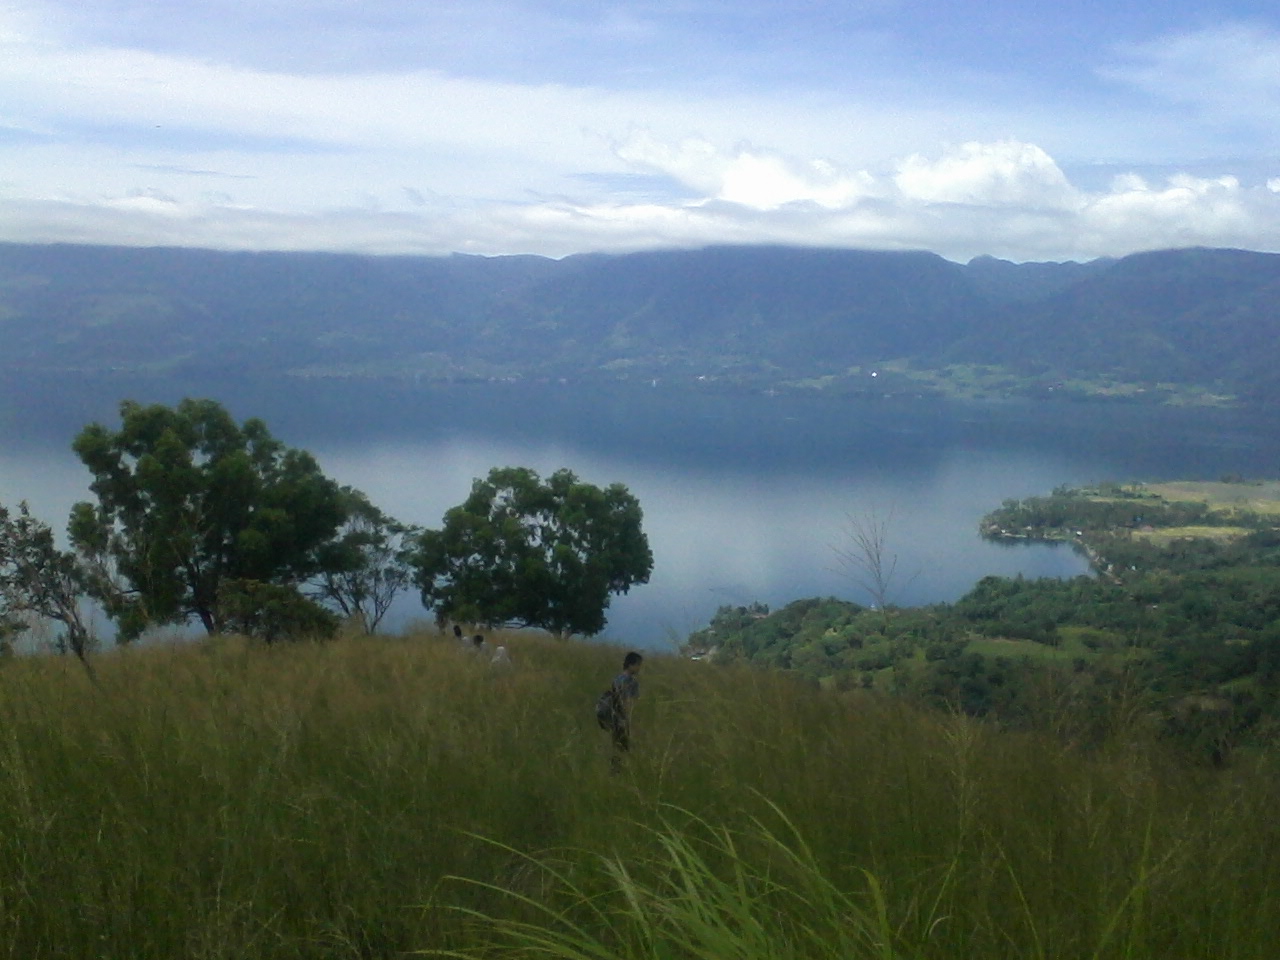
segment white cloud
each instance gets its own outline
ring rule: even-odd
[[[965,105],[963,110],[936,97],[904,107],[866,93],[859,96],[822,90],[761,93],[732,88],[684,93],[664,87],[645,90],[469,79],[423,68],[376,72],[295,73],[120,47],[66,46],[59,40],[22,34],[0,44],[0,118],[14,127],[72,139],[82,153],[96,148],[103,139],[128,140],[130,155],[163,153],[171,139],[199,140],[254,162],[287,139],[302,148],[365,151],[365,180],[377,181],[380,165],[416,154],[420,168],[435,170],[439,161],[459,157],[458,169],[473,170],[490,185],[486,194],[464,178],[456,192],[515,199],[520,190],[555,191],[562,186],[561,174],[622,169],[609,147],[640,129],[667,143],[699,139],[719,144],[750,143],[735,174],[735,199],[759,190],[760,203],[779,203],[804,197],[830,204],[859,185],[833,182],[807,160],[789,173],[802,183],[777,189],[778,174],[758,170],[778,156],[823,157],[843,167],[879,167],[940,138],[995,139],[1003,129],[1025,128],[1066,140],[1097,141],[1065,112],[1046,124],[1035,112],[1012,115],[994,106]],[[452,181],[421,185],[442,192],[455,192]]]
[[[811,202],[828,209],[840,209],[867,195],[874,187],[874,178],[864,171],[841,172],[831,161],[823,159],[796,161],[775,153],[742,146],[725,153],[706,140],[690,139],[674,146],[666,145],[647,135],[639,135],[618,146],[616,153],[623,160],[667,175],[684,185],[704,194],[707,199],[725,201],[758,210],[772,210],[791,203]]]
[[[1196,107],[1201,119],[1212,122],[1249,122],[1267,130],[1273,129],[1280,104],[1280,32],[1257,24],[1229,23],[1202,30],[1168,35],[1154,40],[1121,48],[1127,61],[1102,72],[1107,77],[1127,82],[1159,98]]]
[[[183,173],[174,173],[167,189],[123,190],[109,197],[62,201],[0,200],[0,240],[194,245],[233,249],[350,250],[370,253],[531,252],[555,256],[586,250],[616,251],[725,243],[772,243],[893,249],[930,249],[959,260],[985,253],[1016,259],[1080,259],[1196,243],[1280,251],[1280,179],[1250,189],[1233,177],[1201,178],[1177,175],[1156,186],[1136,175],[1117,176],[1108,190],[1091,192],[1073,188],[1046,153],[1027,143],[966,144],[930,160],[913,154],[891,177],[736,149],[720,151],[707,142],[687,141],[667,146],[649,138],[618,152],[642,171],[661,171],[696,191],[693,199],[633,204],[568,197],[523,202],[449,200],[423,194],[365,198],[363,202],[291,210],[179,196]]]
[[[1053,159],[1037,145],[1003,140],[997,143],[967,143],[949,151],[936,162],[914,154],[901,163],[893,181],[905,198],[935,203],[1002,204],[1073,207],[1076,202],[1074,191]]]
[[[747,242],[932,249],[959,259],[985,252],[1013,258],[1089,257],[1191,242],[1280,249],[1280,175],[1254,187],[1222,175],[1169,178],[1150,158],[1181,134],[1172,124],[1040,109],[1038,105],[952,104],[941,94],[903,102],[835,90],[759,92],[593,87],[462,78],[417,64],[400,71],[293,72],[117,46],[73,46],[53,24],[12,3],[0,17],[0,240],[200,245],[225,248],[566,254],[579,251]],[[1129,62],[1112,75],[1169,101],[1190,102],[1208,113],[1219,81],[1242,116],[1258,116],[1277,96],[1277,35],[1259,29],[1231,28],[1129,48]],[[1116,171],[1130,155],[1147,158],[1141,173],[1120,174],[1105,189],[1085,190],[1064,173],[1084,145]],[[650,29],[622,14],[597,22],[626,37]],[[644,203],[615,187],[628,179],[645,184]]]
[[[1172,177],[1162,188],[1152,188],[1138,180],[1120,184],[1112,193],[1094,198],[1082,215],[1080,227],[1085,243],[1126,253],[1140,237],[1158,241],[1150,245],[1167,247],[1195,245],[1240,246],[1275,250],[1280,244],[1280,202],[1265,189],[1245,190],[1234,177],[1198,178],[1183,175]]]
[[[4,0],[0,5],[0,43],[28,43],[43,33],[48,33],[48,24],[40,9],[30,4],[21,3],[16,0]]]

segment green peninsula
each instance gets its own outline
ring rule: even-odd
[[[1082,741],[1105,738],[1118,722],[1145,724],[1217,763],[1239,746],[1270,742],[1280,728],[1280,482],[1215,481],[1061,487],[1047,496],[1007,501],[980,522],[982,536],[1012,545],[1029,540],[1058,541],[1088,555],[1095,574],[1063,580],[985,577],[955,603],[878,609],[835,597],[799,600],[773,612],[761,605],[722,608],[709,625],[689,638],[690,654],[722,662],[746,661],[792,672],[829,688],[879,690],[1026,729],[1050,729]]]

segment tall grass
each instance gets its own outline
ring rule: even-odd
[[[269,648],[234,640],[118,651],[98,657],[96,685],[65,658],[19,658],[0,662],[0,957],[218,958],[391,957],[422,949],[464,957],[719,958],[1002,958],[1166,960],[1272,958],[1280,929],[1280,819],[1274,815],[1278,767],[1264,754],[1220,772],[1188,767],[1129,724],[1092,752],[879,698],[821,693],[784,676],[650,656],[636,720],[636,748],[619,776],[610,776],[608,737],[595,728],[590,707],[621,659],[616,648],[506,636],[515,666],[498,673],[431,634]]]

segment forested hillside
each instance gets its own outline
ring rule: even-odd
[[[1182,249],[1089,263],[1013,264],[982,257],[962,266],[929,253],[742,247],[568,257],[383,257],[289,253],[222,253],[199,250],[0,245],[0,319],[6,335],[0,370],[38,374],[69,372],[123,376],[339,377],[447,381],[496,378],[633,379],[861,394],[898,393],[951,396],[1061,395],[1183,402],[1271,401],[1280,396],[1280,376],[1269,352],[1280,326],[1280,256],[1231,250]]]
[[[982,534],[997,540],[1058,540],[1088,553],[1098,573],[1066,580],[986,577],[956,603],[904,609],[817,598],[797,601],[773,612],[762,606],[722,608],[709,626],[688,638],[691,652],[718,661],[746,661],[794,672],[836,688],[889,691],[1021,727],[1041,729],[1071,724],[1076,738],[1092,738],[1089,718],[1118,698],[1129,698],[1165,735],[1217,763],[1239,744],[1270,742],[1280,719],[1280,486],[1239,482],[1062,488],[1050,496],[1008,501],[983,521]]]

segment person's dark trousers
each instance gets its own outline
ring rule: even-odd
[[[630,750],[630,739],[628,726],[623,724],[616,724],[611,731],[613,750],[611,761],[611,770],[616,773],[621,767],[625,756]]]

